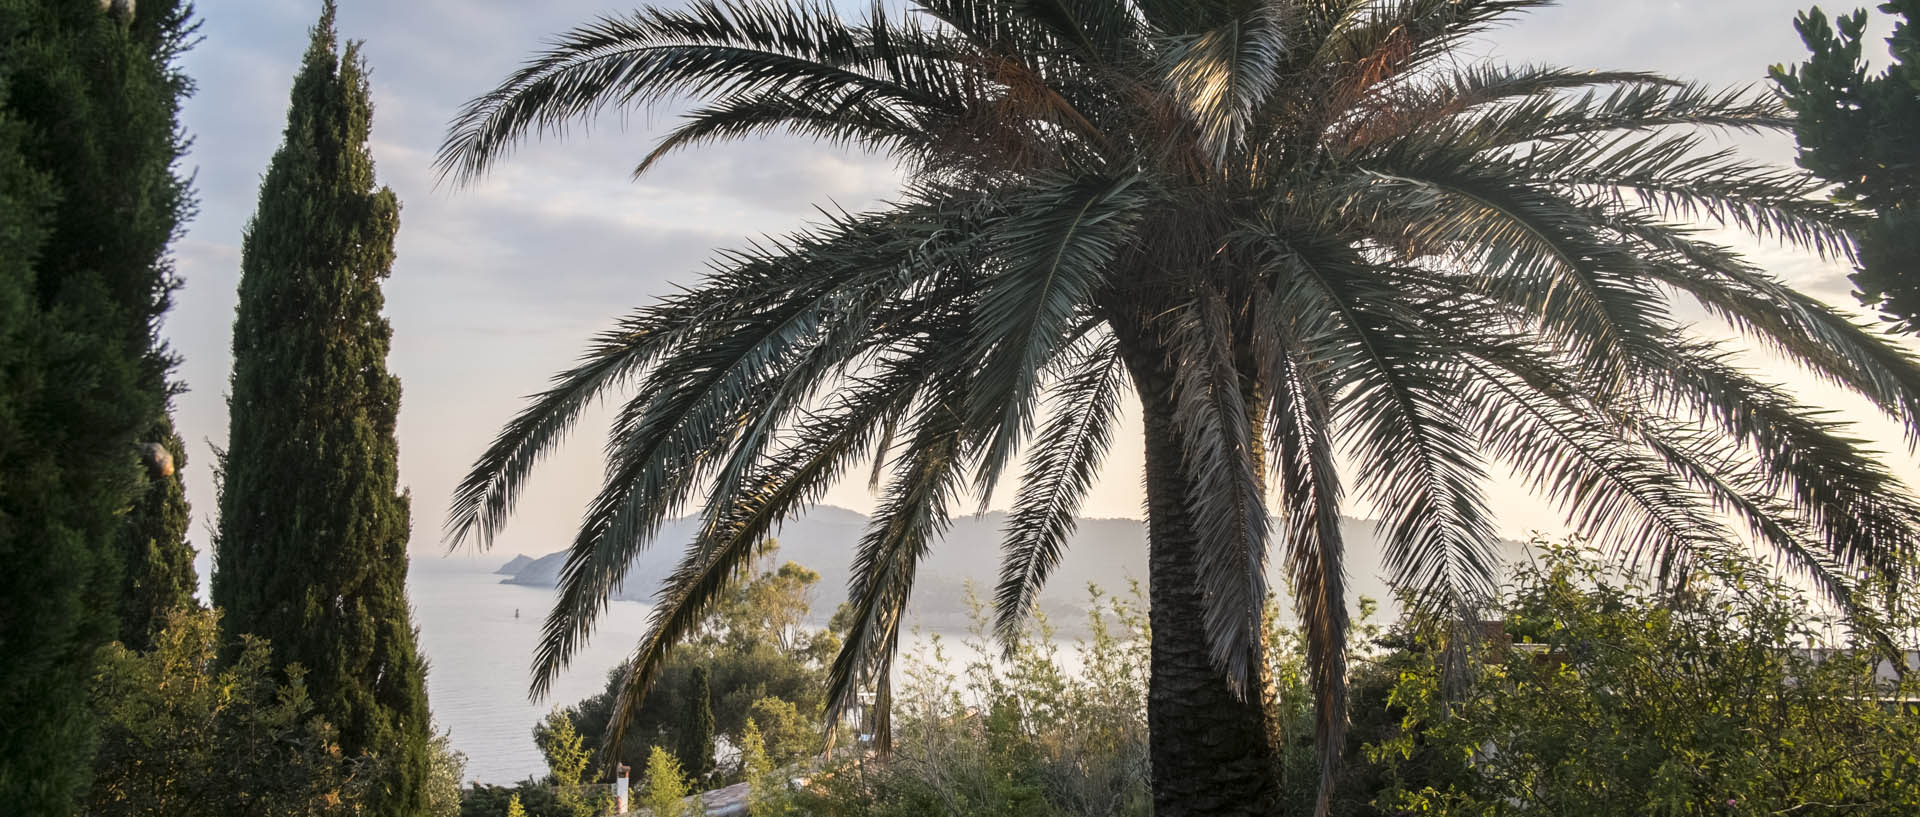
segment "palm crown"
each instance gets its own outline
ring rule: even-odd
[[[1727,349],[1688,332],[1672,311],[1686,298],[1793,362],[1866,398],[1913,433],[1920,428],[1920,369],[1906,352],[1704,238],[1691,223],[1716,222],[1828,255],[1849,256],[1857,214],[1813,197],[1817,181],[1708,148],[1714,129],[1768,131],[1792,126],[1776,102],[1635,73],[1457,66],[1447,59],[1462,40],[1543,0],[917,0],[905,15],[879,7],[853,20],[822,4],[700,0],[682,10],[646,9],[574,29],[458,117],[441,155],[442,169],[463,181],[485,171],[517,143],[609,108],[698,100],[635,171],[704,143],[787,130],[900,160],[910,182],[893,203],[721,256],[702,285],[633,312],[506,427],[457,492],[449,535],[487,543],[508,517],[525,475],[597,395],[629,391],[609,436],[607,476],[573,543],[534,673],[541,691],[585,637],[632,558],[664,520],[696,508],[706,524],[663,589],[626,690],[629,712],[676,641],[775,528],[868,459],[885,491],[854,557],[852,628],[831,674],[831,700],[844,709],[862,684],[885,684],[917,564],[967,494],[985,498],[1009,470],[1019,472],[997,599],[1000,625],[1012,632],[1060,554],[1126,394],[1138,395],[1147,430],[1154,676],[1155,785],[1161,812],[1208,810],[1168,796],[1182,770],[1158,746],[1191,712],[1158,687],[1199,660],[1209,679],[1178,692],[1204,704],[1259,696],[1259,634],[1270,548],[1279,549],[1308,639],[1327,782],[1344,730],[1346,608],[1338,514],[1348,481],[1383,515],[1388,568],[1422,603],[1467,617],[1490,591],[1497,564],[1484,485],[1494,462],[1510,466],[1628,559],[1677,579],[1697,555],[1749,537],[1850,606],[1861,577],[1892,574],[1913,551],[1920,508],[1842,425],[1734,364]],[[1188,765],[1219,780],[1203,750]]]

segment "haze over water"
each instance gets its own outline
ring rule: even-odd
[[[409,573],[409,588],[421,648],[428,662],[428,698],[439,728],[451,731],[453,746],[468,755],[467,780],[504,785],[545,773],[545,763],[530,734],[533,727],[556,705],[569,705],[603,688],[607,672],[623,660],[645,631],[648,606],[637,602],[613,601],[592,636],[545,700],[535,703],[527,699],[531,661],[553,594],[552,589],[500,584],[493,571],[512,556],[507,554],[479,559],[414,556]]]
[[[438,729],[450,730],[453,747],[467,755],[466,780],[503,785],[546,774],[545,760],[532,742],[532,728],[556,706],[570,705],[604,688],[607,672],[624,660],[645,633],[650,606],[636,601],[612,601],[584,648],[539,703],[528,701],[529,669],[553,595],[551,588],[504,584],[495,570],[513,556],[505,553],[478,558],[413,555],[409,572],[409,590],[421,648],[427,660],[429,701]],[[906,663],[932,659],[933,632],[921,629],[918,612],[910,614],[896,673],[896,685]],[[959,631],[938,632],[940,650],[948,670],[959,670],[984,654],[966,643],[967,633]],[[1082,658],[1071,634],[1056,637],[1060,665],[1070,672],[1079,672]],[[819,608],[823,592],[817,588],[812,603]]]

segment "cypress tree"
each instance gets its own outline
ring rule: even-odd
[[[693,668],[688,684],[690,700],[686,709],[686,722],[681,733],[681,741],[678,754],[681,765],[687,775],[697,782],[704,783],[714,768],[714,718],[711,705],[710,672],[706,666],[698,665]]]
[[[191,507],[186,498],[182,472],[188,462],[184,443],[175,430],[171,416],[164,411],[143,437],[139,449],[144,481],[122,528],[119,641],[131,650],[144,651],[150,647],[151,637],[163,625],[172,610],[199,607],[194,597],[198,584],[193,550],[186,540],[191,520]]]
[[[0,0],[0,566],[0,772],[0,802],[9,814],[69,814],[89,772],[94,733],[86,698],[97,649],[117,633],[118,545],[140,482],[137,440],[163,412],[169,359],[156,338],[174,284],[166,252],[191,207],[187,186],[172,170],[184,146],[175,114],[190,85],[173,65],[190,28],[185,10],[171,0],[142,0],[136,13],[90,0]]]
[[[343,751],[377,757],[381,776],[368,809],[374,815],[413,815],[424,809],[430,733],[423,663],[417,652],[405,588],[410,503],[398,490],[396,429],[401,386],[385,369],[391,331],[383,315],[382,283],[392,262],[400,206],[391,190],[376,187],[368,141],[372,113],[367,76],[358,43],[336,44],[334,3],[327,2],[294,82],[284,139],[263,180],[256,212],[243,239],[242,274],[234,333],[229,446],[224,455],[212,597],[231,633],[269,638],[278,664],[297,662],[309,670],[305,680],[321,714],[338,727]]]

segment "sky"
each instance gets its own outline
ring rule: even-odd
[[[450,121],[465,101],[490,88],[553,35],[605,13],[630,9],[614,0],[340,0],[341,35],[363,41],[376,103],[372,147],[380,178],[404,202],[395,264],[385,289],[394,338],[389,364],[405,387],[399,423],[401,480],[412,496],[414,555],[444,554],[439,534],[452,488],[503,422],[620,315],[679,285],[695,284],[715,250],[804,226],[821,206],[859,209],[895,192],[900,178],[889,161],[788,138],[756,140],[679,154],[636,182],[629,172],[668,119],[635,111],[518,151],[481,182],[461,189],[437,184],[431,161]],[[198,87],[182,113],[194,144],[181,169],[194,175],[200,210],[174,252],[184,284],[163,332],[183,361],[175,376],[190,390],[176,401],[176,420],[190,451],[186,473],[204,582],[216,508],[211,462],[226,436],[231,333],[244,229],[284,123],[289,91],[319,0],[197,0],[203,40],[183,61]],[[1804,0],[1571,0],[1531,15],[1473,45],[1462,58],[1653,71],[1723,87],[1762,84],[1769,64],[1796,61],[1805,54],[1791,23]],[[542,466],[496,547],[501,560],[514,553],[545,554],[566,544],[601,476],[602,414],[581,425],[571,442]],[[1117,433],[1113,452],[1082,513],[1094,517],[1141,517],[1139,428],[1131,417]],[[1752,257],[1797,286],[1835,305],[1853,306],[1844,270],[1780,248],[1755,245]],[[1559,514],[1507,479],[1489,491],[1505,535],[1560,530]],[[1912,458],[1890,424],[1867,415],[1858,400],[1809,386],[1803,399],[1862,417],[1861,435],[1896,455],[1896,471],[1913,475]],[[832,489],[825,501],[865,512],[874,504],[862,478]],[[1790,140],[1742,141],[1754,158],[1790,163]],[[1797,384],[1807,379],[1756,360],[1768,375]]]

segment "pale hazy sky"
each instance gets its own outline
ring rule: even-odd
[[[892,194],[898,177],[889,163],[792,139],[754,141],[680,154],[637,183],[627,177],[661,122],[609,117],[590,132],[522,149],[486,181],[465,190],[436,189],[430,163],[449,120],[465,100],[489,88],[555,33],[604,13],[633,7],[609,0],[340,0],[342,36],[365,40],[376,102],[373,148],[380,177],[403,201],[397,263],[385,288],[395,340],[390,365],[405,387],[399,426],[401,478],[413,497],[414,554],[440,554],[439,531],[449,494],[466,466],[528,395],[573,361],[589,336],[676,283],[693,283],[715,248],[738,246],[749,236],[801,227],[819,202],[856,209]],[[318,0],[198,0],[205,41],[184,60],[199,88],[184,110],[201,210],[175,252],[185,284],[165,331],[184,361],[177,375],[191,390],[176,403],[178,425],[191,450],[187,476],[204,581],[215,508],[210,445],[224,445],[230,338],[243,228],[254,207],[259,179],[279,141],[291,82]],[[1643,69],[1724,86],[1762,83],[1769,63],[1797,61],[1804,52],[1790,24],[1801,0],[1570,0],[1496,33],[1472,56],[1598,69]],[[600,477],[600,423],[589,423],[541,469],[499,545],[501,553],[546,553],[565,544]],[[1131,422],[1120,431],[1105,473],[1084,510],[1088,516],[1140,516],[1138,426]],[[1767,247],[1755,256],[1797,285],[1836,305],[1853,306],[1843,270]],[[1510,483],[1492,495],[1507,535],[1559,528],[1558,515]],[[1899,473],[1913,475],[1912,460],[1887,423],[1873,421],[1861,433],[1895,453]],[[862,479],[832,490],[826,501],[864,511],[873,504]],[[1761,159],[1790,162],[1790,143],[1751,144]],[[1837,400],[1829,391],[1808,391],[1810,403]],[[1768,371],[1769,376],[1799,382],[1790,371]]]

